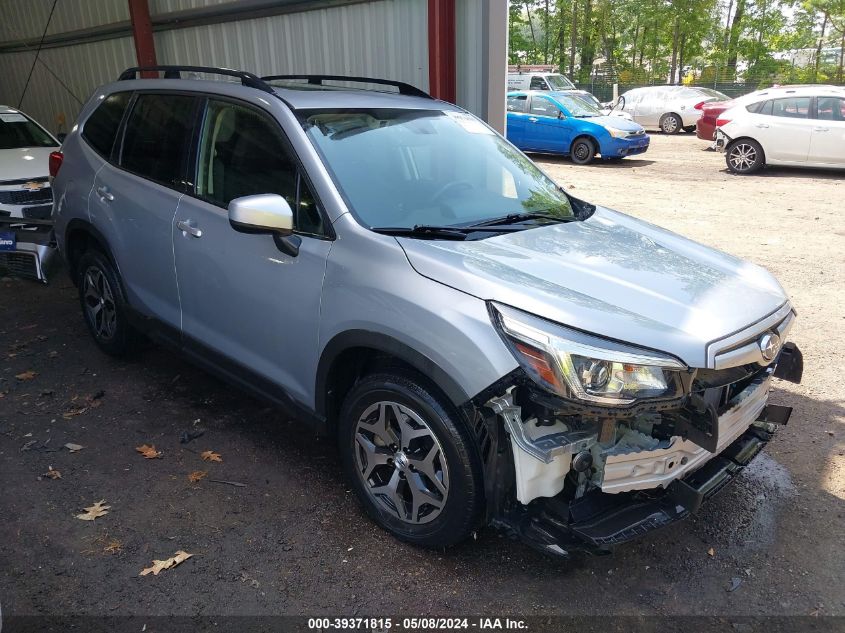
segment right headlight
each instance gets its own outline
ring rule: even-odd
[[[565,398],[605,406],[627,406],[643,400],[666,399],[683,396],[683,384],[679,374],[687,369],[685,364],[673,357],[590,335],[555,324],[530,314],[499,304],[490,304],[494,323],[522,367],[538,385]]]

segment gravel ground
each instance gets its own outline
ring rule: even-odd
[[[47,286],[16,280],[0,281],[0,598],[4,614],[178,615],[331,614],[422,614],[845,615],[845,457],[845,384],[840,350],[845,349],[845,223],[842,218],[845,181],[839,172],[771,170],[750,178],[727,175],[722,157],[691,136],[655,137],[648,153],[636,160],[579,167],[564,159],[539,159],[552,176],[580,197],[630,213],[765,266],[779,277],[800,311],[793,337],[805,354],[803,385],[777,384],[772,401],[796,408],[791,421],[743,474],[696,517],[617,549],[613,556],[559,561],[544,557],[489,530],[449,552],[423,551],[398,543],[368,522],[342,479],[334,449],[294,421],[204,374],[173,354],[151,346],[129,361],[116,361],[99,353],[84,330],[73,288],[62,272]],[[159,576],[138,576],[153,560],[170,557],[179,549],[195,555]],[[91,523],[73,517],[102,498],[112,509]],[[145,461],[134,447],[154,443],[162,457]],[[178,442],[182,430],[205,429],[204,435],[185,445]],[[207,449],[222,454],[222,462],[203,462],[199,454]],[[190,484],[189,472],[208,471],[206,479]],[[85,446],[78,453],[59,448],[69,442]],[[61,472],[61,479],[45,477],[50,467]],[[15,379],[26,370],[37,374],[29,380]],[[210,479],[244,483],[240,488]]]

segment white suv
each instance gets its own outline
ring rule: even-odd
[[[717,121],[716,143],[719,148],[725,151],[727,167],[732,172],[742,174],[755,172],[768,164],[845,169],[845,87],[813,86],[783,90],[770,94],[761,94],[758,99],[738,105],[722,113]]]

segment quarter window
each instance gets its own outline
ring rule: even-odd
[[[190,96],[170,94],[143,94],[138,96],[127,123],[123,143],[120,165],[127,170],[141,176],[168,186],[179,188],[183,186],[185,160],[193,127],[196,99]]]
[[[294,226],[297,231],[314,234],[323,234],[323,224],[314,197],[288,149],[288,143],[278,125],[267,116],[251,108],[228,102],[211,100],[208,106],[202,129],[198,163],[197,196],[225,209],[232,199],[255,194],[277,194],[283,196],[294,212]]]
[[[778,99],[773,100],[772,110],[772,114],[777,117],[796,118],[808,118],[810,106],[811,97],[792,97],[788,98]]]
[[[86,121],[83,128],[82,136],[95,151],[105,158],[110,157],[118,129],[131,96],[130,92],[122,92],[108,95]]]

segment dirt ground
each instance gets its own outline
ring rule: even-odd
[[[550,174],[579,197],[633,214],[764,266],[780,277],[800,315],[792,337],[805,353],[803,385],[777,384],[772,401],[796,408],[792,418],[754,463],[694,518],[617,549],[613,556],[562,561],[547,558],[490,530],[446,553],[419,550],[393,540],[367,520],[340,474],[335,449],[292,420],[195,369],[177,356],[151,345],[129,361],[116,361],[98,352],[84,328],[74,290],[63,271],[46,286],[8,278],[0,282],[0,600],[4,615],[75,614],[106,615],[405,614],[845,615],[845,362],[845,174],[771,169],[751,178],[727,175],[722,157],[692,135],[654,137],[649,152],[636,160],[579,167],[564,159],[539,159]],[[180,550],[194,554],[190,560],[157,576],[138,576],[143,568]],[[101,498],[111,507],[108,514],[90,522],[73,517]],[[154,444],[162,456],[148,461],[134,450],[143,443]],[[180,433],[202,429],[204,435],[181,445]],[[223,462],[202,462],[201,451],[219,452]],[[207,478],[190,484],[188,474],[207,470]],[[60,480],[43,476],[51,467],[61,472]],[[76,453],[62,448],[67,442],[85,447]]]

